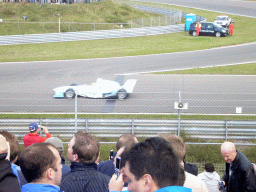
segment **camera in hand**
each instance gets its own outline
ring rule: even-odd
[[[121,158],[120,157],[116,157],[116,164],[115,173],[118,177],[120,173],[121,163]]]
[[[114,159],[113,158],[113,154],[114,154],[113,150],[110,150],[110,160]]]
[[[222,191],[224,190],[224,183],[223,182],[219,182],[220,189],[219,187],[220,191]]]

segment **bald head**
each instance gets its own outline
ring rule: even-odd
[[[232,163],[230,162],[234,161],[235,158],[237,154],[236,148],[234,144],[235,143],[229,142],[224,142],[221,146],[221,152],[224,159],[227,163]]]
[[[235,147],[234,143],[230,142],[224,142],[221,146],[221,150],[224,151],[228,152],[232,152],[236,151],[236,147]]]

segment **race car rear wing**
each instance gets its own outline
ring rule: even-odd
[[[127,80],[123,86],[123,87],[127,92],[128,93],[132,93],[135,86],[137,80],[135,79],[131,79]]]

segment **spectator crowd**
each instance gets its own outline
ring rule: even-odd
[[[237,150],[235,144],[231,142],[225,142],[220,145],[220,154],[226,162],[226,169],[223,178],[216,172],[213,163],[205,163],[205,171],[198,175],[198,170],[196,166],[185,162],[186,150],[186,144],[180,137],[170,134],[160,134],[156,137],[148,138],[140,143],[134,134],[126,134],[119,137],[116,143],[116,152],[110,153],[109,160],[100,162],[99,144],[96,138],[88,133],[81,131],[76,132],[73,137],[69,142],[67,152],[67,157],[71,164],[70,166],[66,165],[65,159],[62,155],[64,150],[63,143],[60,139],[51,135],[46,127],[31,123],[29,126],[29,133],[24,136],[24,143],[25,149],[21,151],[18,139],[11,133],[5,130],[0,131],[0,191],[3,192],[106,192],[118,192],[122,191],[141,192],[214,192],[222,191],[231,192],[256,192],[256,183],[255,170],[256,166],[250,162],[244,154]],[[42,131],[45,133],[46,137],[41,136]]]

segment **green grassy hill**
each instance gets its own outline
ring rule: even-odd
[[[71,26],[73,31],[80,31],[93,30],[94,25],[87,25],[84,23],[129,23],[131,19],[144,18],[156,17],[156,14],[143,12],[126,5],[119,5],[109,0],[102,1],[88,4],[83,3],[65,4],[45,4],[41,5],[40,3],[0,3],[0,19],[3,19],[4,22],[0,23],[1,28],[0,35],[32,34],[35,33],[47,33],[58,32],[58,23],[59,19],[58,14],[60,14],[61,24],[61,32],[65,32],[69,31]],[[101,25],[102,29],[107,29],[115,27],[117,28],[120,26],[106,25]],[[27,20],[22,20],[23,15],[27,17]],[[39,23],[32,23],[30,22],[41,22]],[[51,24],[46,22],[52,22]]]

